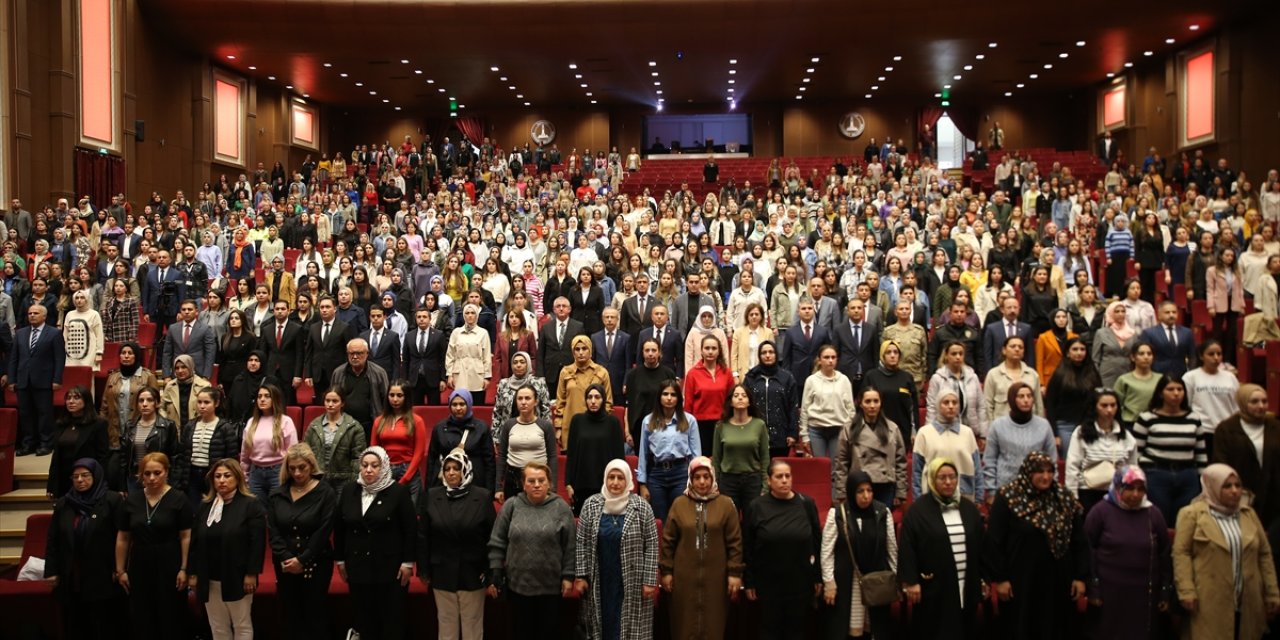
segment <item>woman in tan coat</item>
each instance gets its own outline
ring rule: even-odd
[[[1244,490],[1236,470],[1224,464],[1212,464],[1201,473],[1202,494],[1179,512],[1172,554],[1177,597],[1191,617],[1185,636],[1195,640],[1257,639],[1267,631],[1267,618],[1280,611],[1280,592],[1266,532],[1255,511],[1241,501]]]
[[[759,347],[763,342],[775,340],[775,332],[768,327],[764,326],[765,314],[764,308],[755,303],[747,304],[744,314],[744,326],[740,327],[734,331],[731,352],[730,366],[734,374],[735,380],[741,381],[750,369],[759,364],[757,355]]]
[[[120,366],[109,373],[103,394],[100,415],[108,424],[108,439],[111,447],[117,447],[121,429],[128,423],[137,418],[136,402],[138,394],[143,388],[159,386],[154,373],[142,364],[143,350],[135,343],[130,342],[121,345],[119,354]]]
[[[741,531],[736,508],[729,497],[720,495],[710,459],[699,455],[689,463],[689,478],[685,494],[676,498],[670,509],[664,526],[659,565],[661,587],[671,598],[670,619],[672,640],[697,640],[723,637],[728,613],[728,600],[737,600],[742,590],[743,559]]]
[[[558,441],[562,450],[568,449],[569,435],[569,426],[575,416],[586,411],[586,390],[593,384],[600,384],[605,391],[605,399],[604,410],[606,414],[611,413],[613,405],[612,388],[609,373],[604,367],[592,361],[592,343],[588,336],[581,335],[573,338],[571,345],[574,362],[564,367],[560,374],[556,396],[556,428]]]
[[[194,360],[191,356],[184,354],[176,357],[173,367],[174,377],[165,384],[161,392],[161,400],[160,415],[174,422],[181,430],[187,422],[196,418],[197,412],[196,395],[212,386],[208,380],[195,374]]]
[[[471,392],[475,397],[484,399],[487,386],[492,375],[492,355],[489,333],[477,325],[479,308],[469,304],[463,310],[464,324],[452,331],[446,351],[445,364],[449,387],[456,389],[465,389]]]

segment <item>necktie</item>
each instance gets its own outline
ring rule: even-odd
[[[165,281],[165,277],[167,272],[167,269],[162,268],[159,272],[159,282],[163,283]]]
[[[426,348],[427,338],[428,334],[428,330],[423,330],[419,332],[419,336],[418,345],[420,353],[424,353]]]
[[[282,337],[283,331],[285,324],[278,324],[277,327],[276,337],[277,343],[277,347],[280,348],[282,347]]]
[[[606,354],[611,357],[613,348],[614,340],[612,331],[606,335]]]
[[[34,349],[39,339],[40,328],[34,328],[31,333],[29,348],[29,350],[34,350]]]
[[[330,323],[324,323],[323,328],[321,339],[322,344],[327,342],[328,337],[330,329]]]
[[[660,348],[663,343],[663,331],[661,328],[656,331],[656,339],[660,346]]]
[[[380,332],[376,331],[372,334],[371,349],[371,353],[376,353],[379,342]]]
[[[1015,324],[1012,322],[1008,322],[1006,326],[1006,338],[1010,338],[1015,336],[1016,332],[1015,328]]]
[[[565,332],[566,330],[566,326],[564,322],[559,322],[558,325],[557,335],[557,339],[558,345],[562,347],[564,343]]]
[[[1178,346],[1176,335],[1174,331],[1173,327],[1167,327],[1167,330],[1170,344],[1174,346],[1174,347]]]
[[[185,323],[183,333],[183,348],[186,349],[188,345],[191,329],[190,323]]]
[[[806,341],[808,341],[812,339],[811,325],[805,323],[804,327],[804,333]]]
[[[861,325],[856,323],[853,327],[853,342],[856,347],[861,347]]]

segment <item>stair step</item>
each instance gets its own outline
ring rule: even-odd
[[[53,502],[46,497],[43,487],[39,488],[22,488],[0,496],[0,531],[25,531],[27,518],[32,514],[48,513],[52,512]]]

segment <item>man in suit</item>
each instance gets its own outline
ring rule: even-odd
[[[315,390],[316,400],[322,402],[323,388],[315,385],[328,385],[333,371],[346,362],[346,344],[355,337],[353,328],[337,318],[337,305],[331,297],[325,296],[319,303],[320,320],[309,329],[305,344],[305,357],[304,370],[307,384]]]
[[[825,344],[834,342],[832,335],[827,329],[816,322],[814,305],[812,300],[803,297],[798,304],[798,320],[783,335],[783,345],[781,351],[784,355],[785,366],[793,374],[798,384],[803,385],[803,381],[812,373],[818,348]]]
[[[1003,303],[1001,309],[1002,318],[999,322],[989,323],[985,328],[983,334],[983,350],[982,357],[978,364],[982,367],[979,372],[983,378],[989,370],[1003,361],[1002,351],[1006,339],[1013,336],[1021,337],[1026,345],[1024,361],[1035,362],[1032,353],[1031,326],[1027,323],[1019,321],[1020,303],[1015,297],[1009,297]]]
[[[104,257],[97,262],[96,269],[96,284],[105,284],[108,279],[114,277],[115,265],[119,257],[119,247],[106,240],[102,240],[102,249],[104,253]]]
[[[145,291],[143,303],[144,321],[155,323],[157,327],[157,344],[162,344],[164,330],[175,321],[181,302],[186,297],[182,285],[182,274],[170,264],[170,252],[160,249],[156,254],[156,266],[147,270]]]
[[[173,378],[172,367],[175,358],[180,355],[189,355],[193,358],[196,374],[210,380],[217,357],[217,344],[212,328],[202,322],[198,322],[198,304],[193,300],[187,300],[181,304],[179,320],[171,325],[164,339],[161,364],[165,378]]]
[[[648,275],[643,271],[635,275],[635,295],[625,300],[622,306],[620,316],[620,329],[631,336],[637,336],[641,330],[652,326],[651,312],[660,302],[650,294]]]
[[[1178,305],[1171,301],[1165,301],[1160,305],[1159,314],[1160,323],[1144,330],[1140,336],[1140,340],[1150,345],[1154,353],[1153,371],[1172,376],[1182,376],[1195,362],[1195,350],[1194,337],[1190,329],[1177,324],[1178,314]]]
[[[270,293],[272,301],[283,300],[291,307],[295,306],[297,292],[294,275],[284,270],[284,260],[282,256],[278,255],[271,260],[271,270],[265,274],[265,283]]]
[[[291,319],[288,305],[282,301],[276,301],[273,306],[274,318],[260,325],[258,347],[266,355],[265,372],[281,381],[287,405],[296,405],[296,389],[302,382],[303,351],[305,347],[306,329],[296,321]]]
[[[839,351],[837,369],[848,377],[855,391],[859,389],[864,375],[875,369],[878,363],[882,328],[878,321],[870,321],[865,318],[866,305],[862,300],[854,299],[847,304],[847,319],[837,325],[834,336],[834,342]]]
[[[702,290],[702,273],[695,273],[687,276],[687,286],[685,294],[676,296],[672,302],[670,310],[671,324],[686,336],[696,321],[700,309],[705,306],[716,308],[715,303],[711,296]]]
[[[801,299],[810,299],[814,304],[816,324],[826,329],[829,334],[833,334],[837,323],[841,315],[838,303],[835,298],[825,295],[825,284],[822,278],[815,277],[810,280],[807,294]]]
[[[399,335],[386,326],[386,311],[381,306],[374,306],[369,310],[370,329],[362,333],[359,337],[365,340],[369,348],[368,362],[379,365],[390,378],[394,379],[399,377],[402,350]]]
[[[669,323],[669,313],[666,307],[660,304],[655,306],[651,314],[652,326],[641,331],[639,337],[635,340],[639,344],[643,344],[646,340],[653,339],[657,340],[661,346],[660,364],[665,366],[676,372],[679,379],[683,377],[685,353],[684,349],[685,335]],[[643,362],[643,355],[641,352],[636,365],[640,366]]]
[[[622,390],[625,375],[632,365],[630,336],[619,330],[619,311],[607,306],[602,314],[604,329],[591,335],[594,362],[604,367],[609,373],[615,405],[626,403]]]
[[[8,359],[6,371],[0,378],[0,386],[12,387],[17,394],[19,416],[19,439],[16,454],[20,456],[29,455],[34,452],[41,456],[51,454],[54,443],[53,407],[53,392],[61,387],[66,357],[63,337],[56,327],[46,324],[47,312],[42,305],[31,305],[26,311],[28,324],[17,331]]]
[[[571,347],[572,339],[579,335],[586,335],[583,324],[569,317],[571,309],[569,300],[562,295],[553,301],[552,308],[553,317],[540,328],[538,340],[538,354],[536,360],[537,374],[545,379],[548,390],[557,388],[560,373],[563,368],[573,362]]]
[[[403,350],[404,374],[413,391],[415,404],[425,398],[425,405],[440,405],[440,383],[444,376],[444,363],[449,337],[448,333],[431,327],[430,311],[419,309],[415,314],[416,327],[406,334]]]
[[[1118,152],[1118,146],[1113,139],[1110,131],[1105,131],[1103,136],[1099,141],[1097,147],[1097,154],[1102,163],[1109,168],[1112,163],[1116,161]]]
[[[868,320],[880,323],[882,326],[885,321],[885,315],[880,307],[872,298],[872,288],[869,282],[864,281],[858,283],[855,287],[855,293],[856,297],[864,302],[865,310],[865,316]]]
[[[965,322],[969,310],[963,302],[952,303],[948,313],[948,322],[941,324],[935,329],[933,337],[930,342],[926,365],[926,371],[929,376],[937,369],[943,346],[951,342],[959,342],[965,345],[965,363],[977,372],[986,370],[980,366],[983,355],[980,346],[979,331],[969,326]]]

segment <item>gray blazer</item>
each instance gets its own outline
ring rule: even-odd
[[[703,306],[718,308],[711,296],[703,292],[699,297],[698,309],[689,309],[689,298],[687,294],[677,295],[670,305],[670,324],[680,330],[682,334],[689,334],[689,324],[695,320],[698,312]]]
[[[173,377],[172,369],[175,358],[180,355],[190,355],[194,362],[195,374],[210,380],[217,355],[217,342],[213,329],[198,319],[193,324],[189,338],[184,347],[183,340],[184,321],[176,322],[169,326],[163,345],[162,367],[165,378]]]

